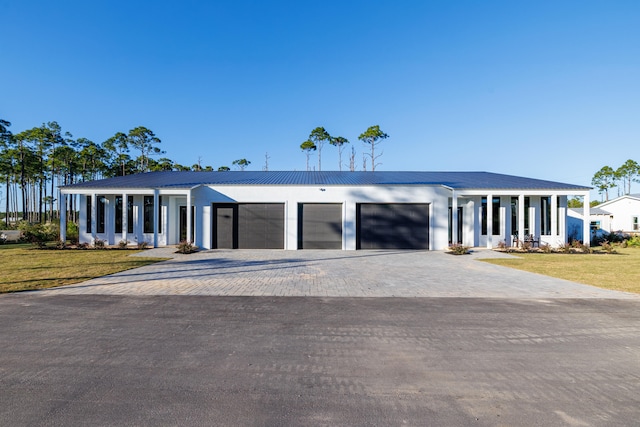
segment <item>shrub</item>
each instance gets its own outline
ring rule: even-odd
[[[129,243],[129,241],[123,239],[119,241],[118,245],[120,249],[126,249]]]
[[[105,241],[101,239],[97,238],[96,238],[94,242],[94,247],[97,249],[104,249],[105,247]]]
[[[137,248],[141,250],[147,249],[149,245],[148,242],[144,241],[137,243]]]
[[[74,223],[69,221],[68,223],[67,221],[67,239],[72,242],[77,242],[79,239],[79,231],[78,226]]]
[[[45,247],[47,242],[58,240],[58,233],[55,225],[50,223],[44,224],[31,224],[25,221],[21,221],[18,226],[22,233],[25,240],[41,248]]]
[[[544,243],[540,245],[540,250],[544,253],[551,253],[552,251],[552,250],[551,246],[547,243]]]
[[[563,243],[563,244],[559,246],[558,250],[563,253],[571,253],[572,248],[572,244],[570,243]]]
[[[453,244],[449,246],[449,251],[453,254],[457,255],[461,255],[468,254],[469,252],[469,247],[459,244]]]
[[[188,241],[184,240],[179,243],[177,253],[185,254],[189,254],[193,253],[197,251],[197,247],[190,242]]]
[[[601,245],[602,248],[607,254],[616,253],[616,251],[612,244],[610,242],[606,241],[604,241]]]
[[[626,246],[629,247],[640,247],[640,236],[638,235],[636,235],[626,240]]]

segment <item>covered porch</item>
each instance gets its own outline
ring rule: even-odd
[[[79,242],[93,244],[99,239],[108,245],[137,245],[144,244],[151,247],[155,247],[178,244],[182,241],[188,241],[196,244],[196,210],[194,206],[193,188],[187,189],[130,189],[120,192],[102,190],[89,192],[85,190],[62,190],[60,196],[61,205],[60,239],[66,242],[66,220],[67,198],[73,195],[79,196]]]
[[[536,245],[548,245],[552,247],[558,247],[568,242],[567,223],[567,204],[568,196],[580,196],[584,198],[585,214],[589,213],[589,191],[558,191],[528,190],[515,193],[511,191],[464,191],[452,189],[449,201],[449,213],[448,226],[449,244],[460,244],[471,247],[482,247],[493,248],[503,245],[507,247],[521,245],[525,242]],[[586,225],[584,245],[590,246],[588,223]]]

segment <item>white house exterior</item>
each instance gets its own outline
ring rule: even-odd
[[[534,235],[543,243],[557,246],[567,241],[567,196],[583,196],[588,207],[589,187],[483,172],[178,172],[168,171],[125,176],[70,185],[61,189],[61,207],[69,195],[80,195],[80,242],[92,243],[98,238],[109,244],[146,242],[152,246],[174,245],[185,239],[202,248],[275,249],[407,249],[444,250],[454,241],[470,247],[496,247],[501,241],[510,246],[517,236]],[[66,224],[61,221],[61,237],[65,238]]]
[[[640,233],[640,194],[628,194],[600,204],[595,207],[590,209],[589,218],[590,226],[592,230],[601,229],[609,232]],[[584,217],[578,212],[574,213],[570,212],[571,216],[581,219]]]

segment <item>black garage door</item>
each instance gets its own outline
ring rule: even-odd
[[[429,249],[429,204],[357,204],[357,249]]]
[[[214,204],[214,221],[213,234],[214,248],[261,249],[284,249],[284,204],[279,203],[265,204],[252,203],[250,204]]]
[[[342,249],[342,204],[318,204],[306,203],[304,204],[299,204],[298,213],[298,249]]]

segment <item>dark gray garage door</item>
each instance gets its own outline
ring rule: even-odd
[[[342,249],[342,204],[316,204],[306,203],[299,205],[298,212],[298,249]]]
[[[284,204],[279,203],[267,204],[214,204],[214,225],[213,234],[214,248],[261,249],[284,249]]]
[[[357,226],[356,231],[357,249],[429,249],[429,204],[357,204]]]

